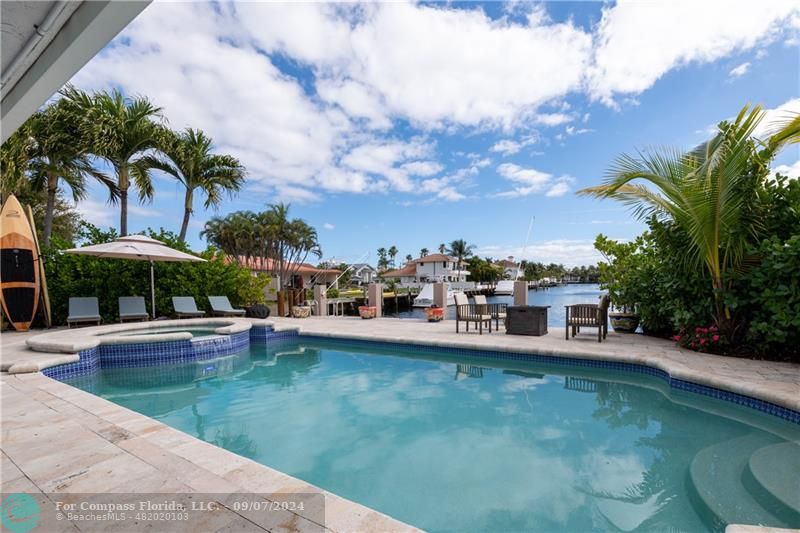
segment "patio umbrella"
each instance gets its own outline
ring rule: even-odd
[[[66,250],[66,253],[71,253],[106,258],[112,258],[136,260],[145,260],[150,262],[150,270],[152,313],[154,320],[156,317],[154,279],[154,262],[205,262],[204,259],[170,248],[161,241],[141,235],[133,235],[119,238],[111,242],[97,245],[92,245]]]

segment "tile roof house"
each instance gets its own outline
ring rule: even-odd
[[[462,270],[457,270],[457,258],[442,254],[432,254],[411,261],[401,268],[385,272],[381,276],[385,279],[394,279],[401,283],[413,283],[438,281],[457,282],[464,282],[469,274],[462,263]]]

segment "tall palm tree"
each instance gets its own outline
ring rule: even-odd
[[[637,156],[621,155],[610,168],[604,184],[580,190],[578,194],[619,200],[631,206],[636,217],[644,219],[654,216],[672,220],[688,234],[691,243],[687,259],[698,265],[704,265],[710,276],[715,302],[715,320],[730,335],[730,310],[724,305],[725,274],[741,268],[745,259],[745,247],[761,231],[761,224],[750,216],[749,203],[755,193],[749,170],[755,157],[764,168],[783,145],[800,140],[800,122],[796,118],[788,122],[763,145],[765,149],[756,155],[751,136],[765,115],[761,106],[744,106],[731,124],[722,123],[718,134],[691,151],[669,150],[639,152]],[[641,184],[631,184],[638,179],[648,182],[655,190]]]
[[[378,258],[378,270],[385,270],[388,264],[387,256],[387,252],[386,248],[382,247],[377,250]]]
[[[443,243],[438,246],[438,250],[440,254],[444,254],[446,252],[447,246]]]
[[[420,251],[420,257],[425,257],[429,254],[429,250],[426,248],[422,248]]]
[[[144,158],[149,152],[161,148],[165,138],[165,130],[161,124],[162,120],[161,109],[143,97],[127,97],[117,90],[98,92],[91,95],[72,87],[67,87],[61,91],[62,96],[71,107],[73,115],[82,117],[79,124],[83,138],[87,140],[91,153],[108,161],[114,168],[120,200],[120,235],[127,236],[128,196],[131,186],[135,187],[140,202],[151,200],[154,192],[149,169]]]
[[[395,259],[399,252],[399,251],[396,246],[392,245],[388,250],[388,254],[390,259],[390,263],[393,268],[395,267]]]
[[[49,245],[52,232],[56,199],[60,186],[65,185],[70,189],[75,203],[87,196],[87,178],[91,177],[99,181],[108,188],[112,204],[118,199],[118,191],[114,181],[94,168],[88,154],[86,145],[77,127],[77,120],[62,100],[49,105],[29,118],[30,127],[28,131],[32,140],[28,170],[33,190],[44,190],[46,195],[45,218],[43,232],[43,245]]]
[[[406,263],[410,263],[413,259],[413,256],[411,254],[407,254],[405,258],[406,262]]]
[[[461,266],[464,259],[472,255],[474,249],[474,245],[469,245],[464,239],[459,239],[451,242],[448,251],[449,255],[456,257],[457,261],[457,270],[461,271]]]
[[[163,171],[173,177],[184,186],[185,190],[183,219],[179,236],[180,241],[184,241],[193,210],[194,192],[198,191],[205,195],[204,209],[217,208],[225,192],[231,198],[239,191],[245,179],[245,170],[237,159],[229,155],[211,153],[212,140],[201,131],[188,128],[181,133],[170,133],[160,150],[168,160],[155,156],[145,156],[142,160],[145,166]]]

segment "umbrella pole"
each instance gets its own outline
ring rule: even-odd
[[[154,321],[156,318],[155,295],[154,284],[154,263],[151,259],[150,264],[151,290],[151,303],[152,317]]]

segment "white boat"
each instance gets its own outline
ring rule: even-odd
[[[424,286],[413,302],[413,307],[423,308],[430,307],[434,304],[433,295],[434,284],[429,283]],[[454,295],[461,292],[453,289],[448,286],[447,302],[447,306],[451,306],[455,305]]]
[[[497,282],[494,293],[496,295],[513,295],[514,291],[514,280],[502,280]]]

